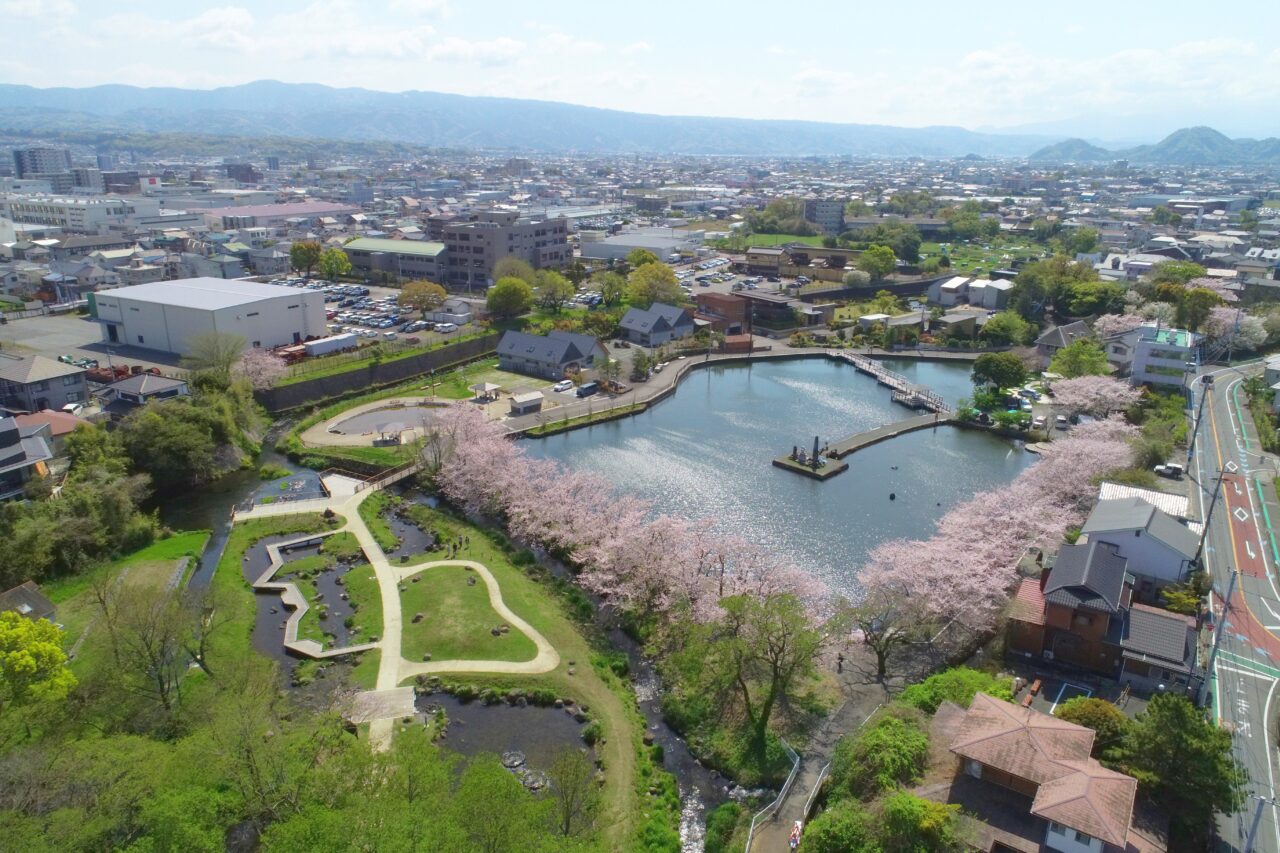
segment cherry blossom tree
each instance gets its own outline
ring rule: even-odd
[[[1098,376],[1084,376],[1076,378],[1057,380],[1052,384],[1053,400],[1056,407],[1068,414],[1084,413],[1095,416],[1104,416],[1127,408],[1140,400],[1142,395],[1141,391],[1125,382],[1108,377]]]
[[[256,347],[244,349],[234,367],[234,372],[246,379],[255,390],[262,390],[273,387],[276,382],[287,374],[288,368],[282,359],[270,351]]]
[[[1144,318],[1136,314],[1105,314],[1100,316],[1094,321],[1093,328],[1096,335],[1103,340],[1130,331],[1147,322]]]
[[[1187,283],[1186,288],[1201,288],[1209,290],[1216,294],[1226,303],[1236,303],[1239,299],[1238,291],[1227,286],[1227,282],[1220,278],[1211,276],[1203,276],[1191,280]]]
[[[1268,334],[1262,319],[1245,313],[1240,309],[1221,306],[1216,306],[1210,310],[1210,315],[1202,327],[1204,334],[1212,341],[1224,341],[1239,349],[1255,349],[1265,343]]]

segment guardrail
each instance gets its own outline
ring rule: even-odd
[[[831,766],[830,760],[820,771],[819,775],[806,801],[803,813],[803,820],[807,822],[812,811],[813,805],[821,788],[822,784],[829,773]]]
[[[800,766],[800,757],[785,740],[780,741],[784,748],[793,761],[793,767],[778,795],[773,801],[758,812],[752,819],[745,847],[745,853],[750,853],[755,831],[759,823],[767,816],[775,813],[785,798],[795,780]]]

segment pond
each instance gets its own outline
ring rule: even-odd
[[[922,538],[949,508],[978,492],[1006,484],[1035,459],[1016,442],[978,431],[949,426],[915,432],[862,449],[846,458],[850,469],[824,483],[770,466],[772,458],[789,453],[793,446],[810,447],[816,434],[825,442],[916,414],[890,400],[890,391],[846,364],[823,358],[705,367],[688,374],[674,395],[640,415],[523,443],[528,453],[601,473],[622,489],[652,500],[656,509],[693,520],[708,519],[722,532],[737,534],[788,558],[841,593],[856,591],[855,571],[870,548],[896,537]],[[896,360],[885,366],[933,389],[952,402],[971,392],[968,364]]]
[[[547,772],[559,752],[567,748],[578,749],[585,747],[582,737],[583,726],[573,715],[562,708],[513,705],[501,702],[487,706],[478,701],[465,702],[450,694],[437,692],[418,696],[415,703],[418,711],[430,714],[437,708],[443,708],[448,720],[447,733],[440,743],[449,749],[463,755],[520,753],[526,769]]]

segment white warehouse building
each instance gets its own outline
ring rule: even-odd
[[[251,346],[268,348],[296,343],[328,334],[323,293],[241,280],[210,278],[192,278],[123,287],[88,295],[91,314],[102,326],[103,342],[185,355],[191,337],[214,331],[241,337]]]

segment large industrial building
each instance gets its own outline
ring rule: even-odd
[[[124,287],[88,295],[92,316],[101,323],[104,342],[185,355],[192,337],[213,331],[242,337],[250,346],[268,348],[295,343],[327,334],[323,293],[248,281],[211,278],[193,278]]]
[[[347,243],[343,248],[355,269],[363,273],[383,272],[395,275],[400,278],[423,278],[438,282],[443,280],[445,249],[444,243],[435,242],[359,237]]]

